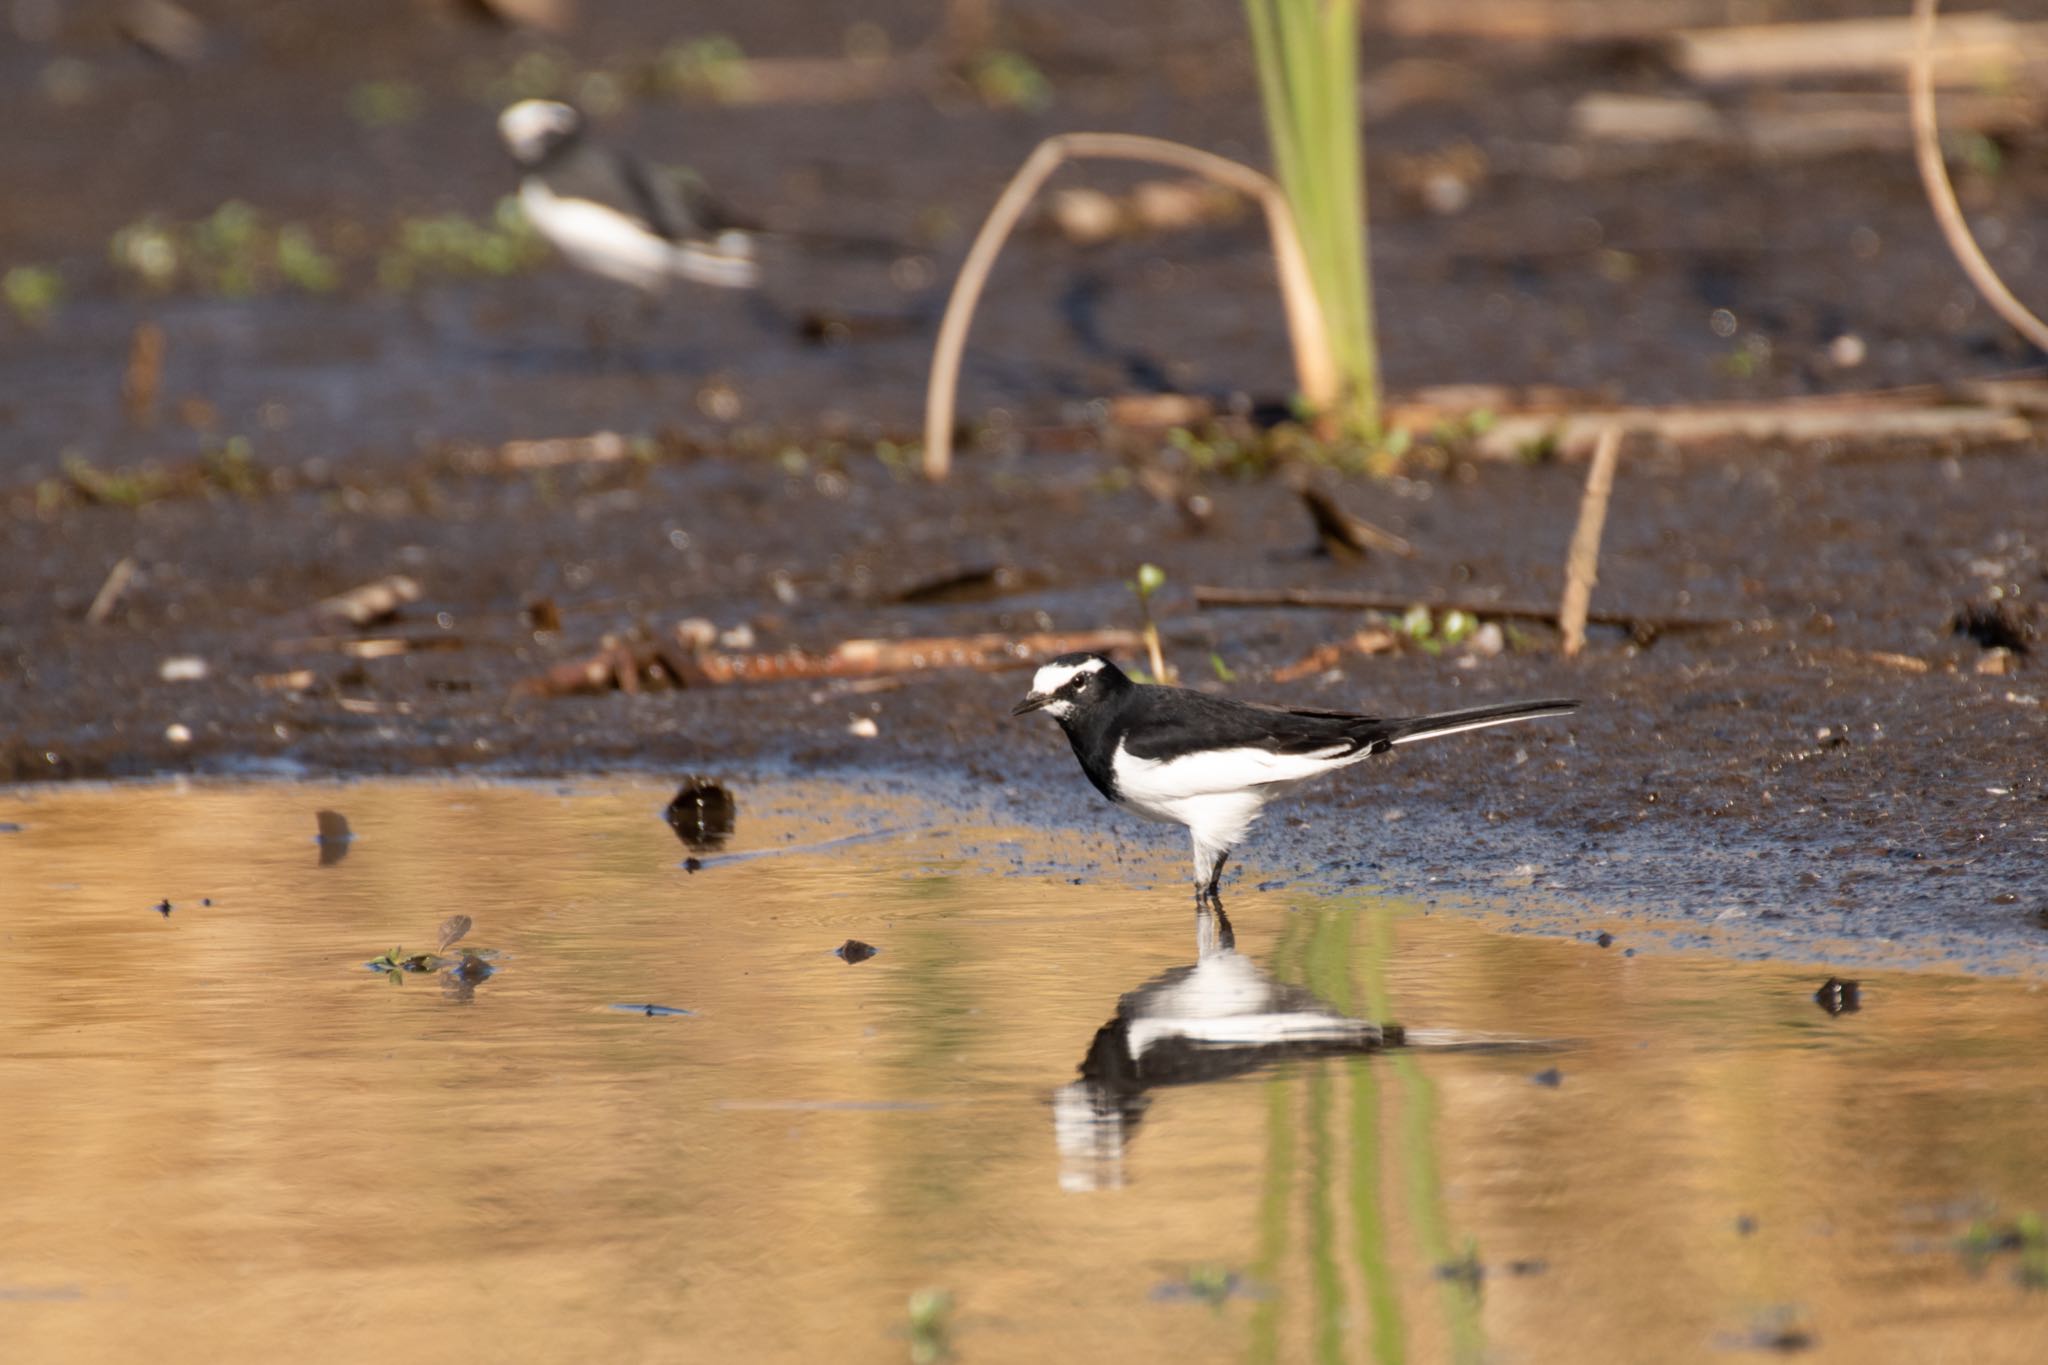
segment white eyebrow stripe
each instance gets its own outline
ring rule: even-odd
[[[1098,671],[1104,666],[1100,659],[1090,658],[1078,664],[1072,665],[1047,664],[1040,667],[1034,676],[1031,691],[1036,694],[1051,694],[1078,676]]]

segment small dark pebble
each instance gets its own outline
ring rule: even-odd
[[[1860,982],[1831,976],[1816,992],[1814,998],[1821,1009],[1831,1016],[1860,1011]]]
[[[1734,1225],[1736,1233],[1740,1236],[1748,1236],[1753,1234],[1759,1226],[1757,1221],[1753,1216],[1746,1214],[1737,1215]]]
[[[1525,1277],[1543,1274],[1547,1271],[1547,1262],[1539,1258],[1510,1260],[1507,1264],[1507,1270],[1509,1274],[1519,1277]]]
[[[686,873],[693,874],[701,869],[703,865],[702,861],[693,855],[684,859],[683,866]]]
[[[0,834],[9,834],[22,832],[24,828],[21,824],[13,822],[0,822]]]
[[[202,898],[202,907],[211,907],[213,903],[210,897]]]
[[[155,907],[160,916],[167,918],[172,913],[173,907],[171,902],[166,898],[160,900]]]
[[[1547,1087],[1555,1088],[1560,1086],[1563,1078],[1561,1070],[1556,1067],[1551,1067],[1532,1075],[1530,1079],[1536,1084]]]
[[[1624,950],[1624,956],[1628,958],[1633,958],[1636,954],[1636,950],[1632,948],[1628,948]]]
[[[879,950],[874,946],[859,940],[850,938],[834,950],[834,954],[842,959],[850,965],[864,961],[877,955]]]
[[[1606,931],[1602,931],[1596,935],[1594,940],[1599,947],[1604,949],[1612,945],[1614,941],[1612,934]]]

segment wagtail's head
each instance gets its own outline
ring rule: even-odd
[[[1110,698],[1131,685],[1127,677],[1103,655],[1089,653],[1073,653],[1059,656],[1038,668],[1027,696],[1013,708],[1012,715],[1021,715],[1043,709],[1063,722]]]
[[[525,99],[512,104],[499,115],[498,128],[502,139],[516,162],[527,169],[538,166],[564,146],[575,140],[583,130],[583,118],[575,108],[558,100]]]

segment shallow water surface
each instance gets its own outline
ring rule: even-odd
[[[1825,975],[1515,936],[1396,900],[1238,893],[1227,925],[1195,919],[1179,893],[990,869],[980,846],[1057,859],[1043,835],[958,828],[948,813],[823,783],[740,789],[734,835],[685,821],[693,849],[660,817],[670,792],[639,784],[567,788],[380,783],[39,790],[0,797],[0,1347],[9,1361],[110,1360],[900,1360],[949,1347],[959,1360],[1675,1360],[1774,1350],[1840,1360],[2037,1360],[2048,1324],[2048,1251],[2029,1215],[2048,1205],[2048,1095],[2036,1080],[2048,1002],[2031,984],[1894,973],[1862,980],[1860,1011],[1830,1017],[1813,1000]],[[436,972],[370,971],[385,954],[445,958]],[[354,839],[315,843],[317,810],[344,812]],[[1380,1051],[1370,1018],[1406,1024],[1409,1045]],[[950,1296],[914,1326],[905,1301],[920,1289]],[[474,928],[444,951],[436,928],[460,913]]]

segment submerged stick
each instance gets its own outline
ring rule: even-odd
[[[1937,0],[1914,0],[1914,37],[1908,83],[1917,164],[1924,187],[1947,244],[1975,288],[2003,319],[2040,350],[2048,351],[2048,326],[2012,294],[1980,249],[1962,211],[1946,169],[1939,142],[1933,85]]]
[[[1241,163],[1168,140],[1137,135],[1081,132],[1053,136],[1038,145],[1003,190],[975,239],[957,277],[936,342],[927,393],[923,469],[927,478],[941,482],[949,475],[961,355],[977,303],[999,253],[1039,189],[1056,169],[1070,159],[1119,159],[1156,163],[1186,170],[1248,195],[1264,210],[1275,255],[1300,390],[1309,407],[1322,411],[1336,402],[1341,389],[1323,313],[1316,296],[1294,215],[1280,186],[1269,177]]]
[[[1559,611],[1562,657],[1576,658],[1583,650],[1591,592],[1597,578],[1597,562],[1622,434],[1611,426],[1600,434],[1590,466],[1576,526],[1568,551],[1565,583]]]

